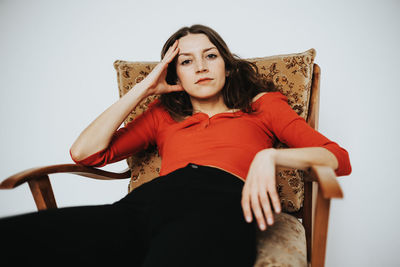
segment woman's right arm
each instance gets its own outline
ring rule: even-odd
[[[178,42],[175,42],[169,49],[162,60],[144,80],[137,84],[121,98],[107,109],[92,122],[79,136],[70,148],[71,155],[74,161],[80,161],[97,152],[107,148],[115,132],[134,108],[145,98],[150,95],[167,93],[174,91],[180,91],[184,89],[179,85],[168,85],[165,79],[168,65],[179,52],[178,46]]]
[[[115,131],[117,130],[124,120],[129,114],[140,102],[146,96],[144,87],[139,83],[121,98],[107,109],[90,124],[79,136],[73,144],[70,150],[72,158],[76,161],[82,160],[93,154],[106,148],[110,142]]]

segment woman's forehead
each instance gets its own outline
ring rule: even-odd
[[[205,50],[216,49],[215,45],[211,42],[205,34],[189,34],[179,39],[179,43],[178,46],[180,50],[180,55],[183,54],[192,54],[196,52],[204,52]]]

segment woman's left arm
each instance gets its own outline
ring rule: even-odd
[[[272,207],[277,214],[281,211],[279,196],[276,190],[276,177],[275,172],[276,166],[290,167],[300,169],[306,169],[312,165],[323,165],[333,167],[337,176],[347,175],[351,173],[351,168],[349,156],[347,151],[308,125],[306,121],[295,112],[288,104],[287,98],[282,94],[278,92],[274,92],[265,94],[257,103],[257,107],[260,112],[260,116],[266,128],[273,132],[277,139],[282,143],[286,144],[290,148],[286,149],[276,149],[270,148],[259,151],[254,158],[251,164],[242,193],[242,206],[245,217],[247,221],[252,222],[252,212],[253,212],[261,230],[266,228],[265,218],[269,226],[273,224],[273,216]]]
[[[280,213],[281,207],[279,197],[276,188],[276,166],[290,167],[304,170],[313,165],[323,165],[332,167],[335,171],[338,167],[338,161],[335,155],[327,149],[322,147],[306,147],[302,148],[275,149],[271,148],[262,150],[256,154],[251,164],[242,193],[242,203],[243,212],[247,222],[252,222],[252,210],[261,230],[265,230],[267,226],[274,223],[272,207],[275,213]]]

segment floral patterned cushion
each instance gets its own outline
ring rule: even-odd
[[[294,266],[298,267],[307,266],[307,256],[305,232],[304,228],[300,221],[292,215],[282,213],[275,215],[274,225],[270,226],[264,231],[257,230],[257,248],[258,252],[254,267],[275,267]]]
[[[247,59],[256,63],[260,72],[265,79],[272,80],[280,91],[288,97],[288,102],[295,111],[302,117],[307,119],[314,60],[316,52],[313,48],[302,53],[281,55],[259,58],[252,58]],[[292,168],[278,168],[277,175],[277,184],[283,210],[289,212],[297,211],[301,208],[304,196],[303,172]],[[132,171],[132,177],[129,186],[129,192],[144,183],[149,181],[158,176],[161,164],[161,160],[155,147],[152,147],[127,159],[128,164]],[[118,60],[113,63],[116,70],[120,96],[122,96],[148,75],[158,62],[133,62]],[[132,120],[148,108],[146,107],[158,96],[150,96],[141,102],[131,113],[125,120],[125,124]],[[287,147],[280,143],[275,146],[281,148]]]

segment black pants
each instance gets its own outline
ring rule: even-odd
[[[87,265],[110,264],[114,266],[142,266],[151,267],[174,266],[236,266],[240,267],[253,266],[256,255],[256,224],[245,222],[240,204],[243,181],[219,169],[189,164],[188,166],[167,175],[159,177],[137,188],[121,200],[109,205],[89,206],[54,209],[0,219],[0,230],[2,234],[0,240],[2,259],[14,263],[28,261],[32,263],[45,263],[47,256],[55,266],[61,263],[72,263],[76,265]]]

